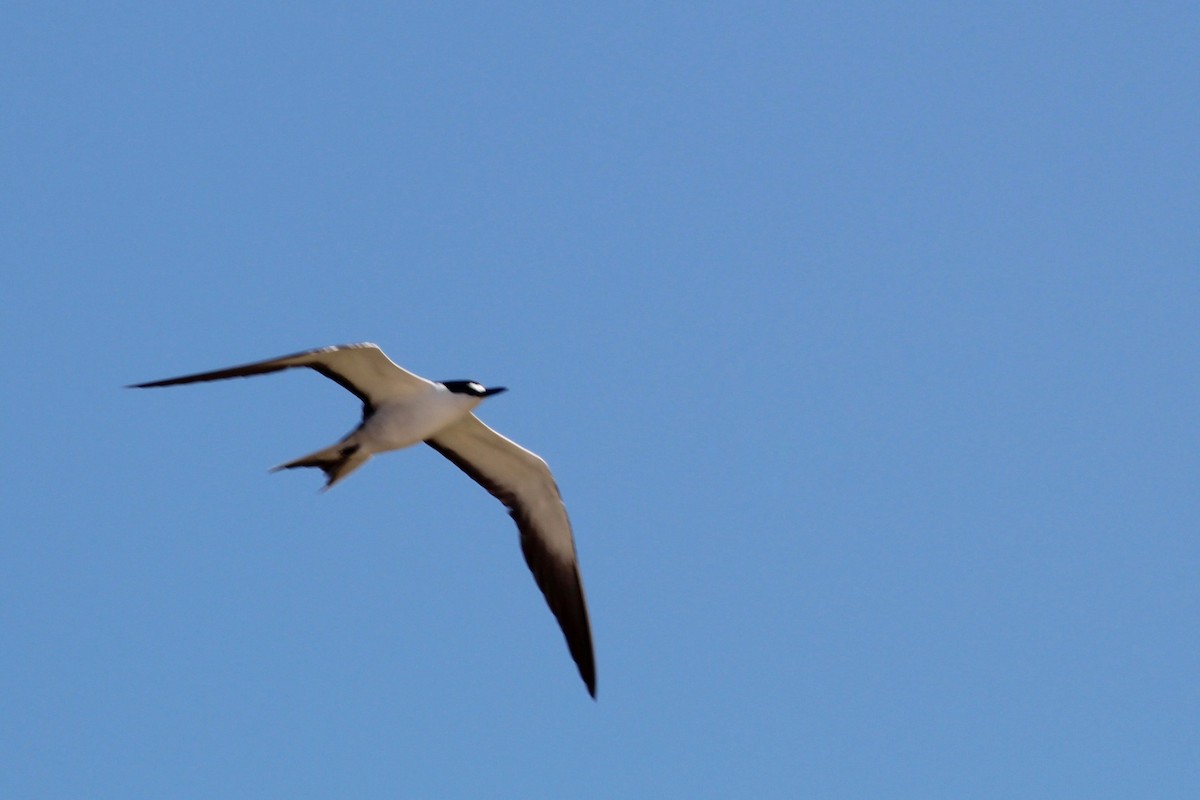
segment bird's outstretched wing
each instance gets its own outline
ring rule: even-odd
[[[591,695],[595,698],[596,684],[593,648],[588,613],[579,572],[572,532],[567,514],[551,472],[541,458],[494,431],[470,413],[426,442],[507,506],[519,530],[521,546],[526,562],[564,634],[570,652]]]
[[[148,388],[259,375],[297,367],[308,367],[336,382],[355,395],[364,403],[364,416],[368,416],[381,402],[399,397],[430,387],[431,382],[405,370],[394,363],[375,344],[361,343],[330,346],[228,368],[138,384],[134,384],[131,388]]]

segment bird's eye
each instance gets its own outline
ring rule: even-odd
[[[469,384],[469,388],[473,394],[483,394],[485,391],[485,387],[478,383],[473,382]]]

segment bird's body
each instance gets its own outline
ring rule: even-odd
[[[373,455],[426,442],[475,480],[506,506],[519,527],[522,552],[563,632],[589,693],[595,696],[595,670],[589,623],[569,520],[552,476],[544,460],[485,426],[472,412],[486,397],[506,390],[502,387],[488,389],[473,381],[432,382],[399,368],[374,344],[354,344],[323,348],[220,370],[137,384],[133,388],[148,388],[263,374],[295,367],[309,367],[354,393],[363,402],[363,419],[359,426],[335,444],[274,468],[317,467],[327,475],[326,490],[361,466]]]
[[[442,430],[466,417],[485,398],[470,394],[449,391],[443,384],[431,382],[429,386],[417,386],[408,392],[380,402],[364,413],[364,418],[358,427],[334,445],[275,468],[280,469],[336,463],[334,472],[326,471],[329,480],[324,488],[328,489],[367,461],[371,456],[408,447],[432,439]]]
[[[440,385],[435,385],[423,391],[383,403],[356,430],[355,437],[374,454],[405,448],[433,437],[438,431],[467,414],[482,402],[483,398],[449,391]]]

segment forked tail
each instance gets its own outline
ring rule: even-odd
[[[370,458],[370,453],[363,450],[360,444],[344,441],[334,445],[273,468],[272,472],[288,469],[307,467],[316,467],[323,471],[327,480],[321,491],[327,490],[340,480],[355,470]]]

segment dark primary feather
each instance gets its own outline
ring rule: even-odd
[[[517,522],[522,552],[540,590],[563,631],[571,655],[592,697],[596,697],[596,679],[593,647],[590,630],[590,623],[577,562],[564,563],[546,551],[540,539],[529,534],[529,526],[522,523],[517,511],[510,509],[510,514]]]

